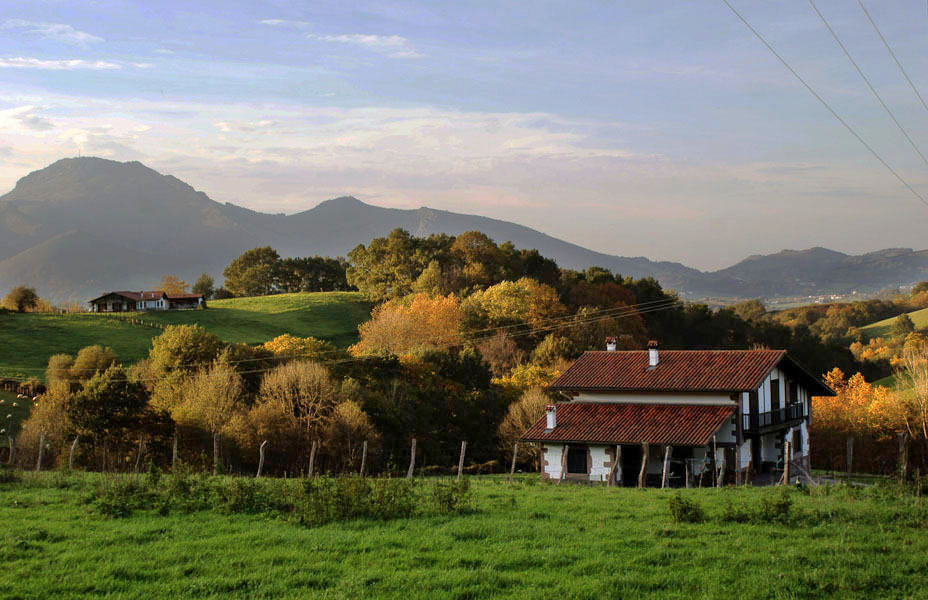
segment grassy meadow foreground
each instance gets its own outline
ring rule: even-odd
[[[171,312],[145,312],[116,315],[83,313],[79,314],[12,313],[0,314],[0,377],[10,377],[24,380],[30,377],[42,378],[49,357],[58,353],[74,354],[83,347],[96,344],[111,347],[124,364],[130,364],[146,356],[153,338],[163,333],[159,327],[129,323],[126,319],[135,319],[161,326],[181,324],[198,324],[227,342],[262,343],[284,333],[300,337],[312,336],[345,347],[357,341],[358,324],[369,319],[370,305],[356,292],[321,292],[290,294],[209,301],[209,309]]]
[[[300,480],[233,481],[230,477],[212,478],[211,508],[138,508],[119,518],[103,516],[98,494],[114,481],[94,474],[22,473],[16,481],[0,484],[0,596],[11,598],[87,597],[132,598],[284,597],[521,598],[587,598],[652,596],[678,598],[738,596],[776,598],[854,597],[904,598],[928,597],[928,508],[912,495],[901,496],[897,487],[788,489],[743,488],[684,490],[681,497],[698,503],[706,513],[701,523],[674,522],[667,504],[678,492],[546,484],[531,475],[511,485],[496,477],[475,477],[467,510],[447,513],[419,506],[411,516],[386,520],[357,519],[314,526],[301,525],[293,515],[256,500],[265,490],[298,489]],[[139,485],[176,486],[166,474],[153,484],[149,476],[138,477]]]

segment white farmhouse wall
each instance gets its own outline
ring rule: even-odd
[[[699,405],[730,405],[735,404],[728,394],[694,394],[672,393],[654,393],[650,394],[632,393],[607,393],[581,392],[574,401],[587,402],[620,403],[653,404],[676,404]]]
[[[607,453],[608,446],[594,446],[589,446],[591,464],[590,467],[590,480],[599,482],[607,479],[609,473],[610,467],[606,466],[610,462],[610,457]]]
[[[544,467],[544,472],[552,479],[560,479],[561,473],[561,457],[564,447],[562,444],[549,444],[547,442],[544,446],[545,451],[542,460],[548,462]]]

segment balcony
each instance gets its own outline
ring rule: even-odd
[[[756,433],[768,430],[797,424],[804,420],[807,415],[804,404],[799,403],[797,404],[791,404],[777,410],[755,414],[743,414],[743,419],[742,428],[745,433]]]

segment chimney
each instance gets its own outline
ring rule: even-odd
[[[606,350],[612,352],[616,350],[616,337],[606,337],[605,340],[606,346]]]
[[[547,431],[553,430],[556,426],[556,405],[547,405],[545,408],[547,421],[546,426]]]
[[[658,341],[652,340],[648,343],[649,357],[649,368],[654,368],[658,365],[659,361],[658,346]]]

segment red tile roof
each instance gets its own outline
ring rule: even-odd
[[[659,392],[729,392],[750,391],[756,389],[773,368],[787,355],[784,350],[700,350],[694,351],[660,350],[658,366],[649,369],[648,351],[593,351],[584,353],[550,386],[553,390],[576,391],[636,391]]]
[[[169,300],[198,299],[202,297],[202,294],[185,293],[181,294],[169,295],[164,292],[159,290],[153,291],[142,291],[138,292],[130,291],[116,291],[110,292],[89,301],[91,304],[111,295],[118,295],[136,301],[140,301],[159,300],[163,297],[168,298]]]
[[[646,443],[656,445],[702,446],[707,444],[720,428],[735,412],[736,405],[692,405],[574,402],[556,404],[556,428],[546,432],[546,417],[542,417],[522,437],[522,441],[553,442],[574,442],[616,444],[635,444]]]

